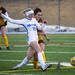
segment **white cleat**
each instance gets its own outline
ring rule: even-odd
[[[46,68],[51,68],[52,66],[52,64],[47,64],[43,66],[42,70],[45,71],[48,69]]]
[[[20,68],[16,66],[12,68],[12,70],[16,70]]]

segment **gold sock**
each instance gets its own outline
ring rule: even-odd
[[[43,55],[44,62],[46,62],[46,57],[44,52],[42,52],[42,57]]]
[[[38,61],[34,60],[33,61],[33,65],[36,70],[38,67]]]
[[[7,36],[3,36],[5,44],[6,44],[6,47],[10,46],[8,44],[8,40]]]

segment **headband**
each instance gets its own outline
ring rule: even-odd
[[[34,12],[35,11],[31,10],[26,12],[26,16],[29,16],[30,14],[34,14]]]

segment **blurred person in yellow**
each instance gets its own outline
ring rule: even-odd
[[[5,43],[7,50],[10,50],[8,42],[8,39],[6,35],[6,29],[7,21],[0,16],[0,31]],[[5,8],[0,5],[0,11],[2,11],[2,13],[8,16],[8,14]],[[2,50],[1,45],[1,38],[0,41],[0,50]]]
[[[38,42],[42,50],[42,54],[44,59],[44,63],[46,61],[46,57],[44,52],[45,46],[43,38],[43,34],[48,42],[50,40],[48,36],[45,34],[44,30],[37,30],[38,32]],[[39,8],[35,8],[34,11],[34,15],[35,19],[39,22],[37,23],[40,23],[40,26],[43,22],[47,23],[45,22],[47,21],[43,21],[42,16],[42,10]],[[38,61],[37,52],[35,52],[33,61],[33,65],[36,70],[38,67]]]

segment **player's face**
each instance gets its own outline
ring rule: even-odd
[[[27,17],[31,18],[34,18],[34,14],[31,14]]]
[[[42,12],[38,12],[35,16],[35,17],[38,22],[41,17],[42,19]]]

